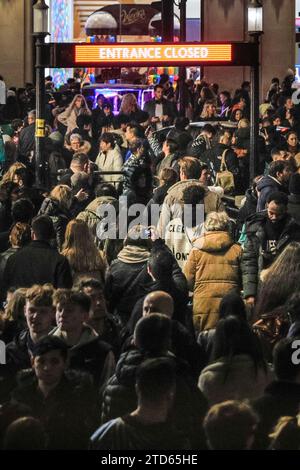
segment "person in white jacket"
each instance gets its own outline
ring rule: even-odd
[[[123,165],[123,161],[120,149],[115,142],[114,137],[112,133],[105,133],[101,135],[100,144],[100,152],[95,162],[98,167],[99,171],[122,171]],[[122,175],[103,175],[102,178],[105,182],[114,182],[122,180]]]

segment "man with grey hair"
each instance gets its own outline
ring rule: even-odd
[[[18,160],[24,162],[22,163],[27,163],[30,158],[31,154],[35,149],[35,128],[36,114],[35,110],[29,111],[27,116],[28,126],[22,129],[20,133],[19,140],[19,147],[18,145],[19,156]]]

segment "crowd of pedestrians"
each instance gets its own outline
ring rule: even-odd
[[[234,94],[208,83],[185,82],[186,116],[179,116],[177,108],[178,95],[166,75],[154,89],[154,97],[140,110],[134,94],[124,95],[118,115],[102,94],[93,101],[86,99],[79,85],[71,78],[60,93],[53,93],[52,77],[47,77],[46,134],[43,151],[45,181],[43,186],[35,182],[35,88],[31,85],[7,90],[6,103],[0,107],[0,302],[0,338],[4,353],[0,358],[0,445],[1,449],[184,450],[300,449],[300,362],[297,352],[300,342],[300,106],[294,103],[291,74],[282,81],[274,78],[260,111],[259,156],[257,177],[249,184],[250,137],[250,109],[249,82],[244,82]]]

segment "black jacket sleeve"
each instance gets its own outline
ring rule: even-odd
[[[57,264],[56,268],[55,277],[55,288],[68,288],[66,289],[72,288],[73,282],[71,271],[71,269],[68,261],[65,257],[61,256],[61,258]]]

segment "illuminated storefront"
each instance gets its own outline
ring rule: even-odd
[[[116,43],[132,42],[137,43],[151,41],[155,43],[162,40],[153,26],[153,22],[161,19],[161,14],[151,7],[151,1],[137,2],[133,1],[129,4],[121,1],[69,0],[47,0],[50,8],[50,19],[49,30],[51,34],[49,41],[61,43],[70,42],[85,42],[90,43],[109,42]],[[200,0],[187,0],[187,41],[200,41]],[[148,74],[148,84],[156,84],[161,73],[169,73],[172,82],[178,79],[178,69],[167,67],[167,62],[164,67],[154,68]],[[56,69],[50,71],[56,85],[62,85],[69,77],[73,76],[73,69]],[[176,5],[174,11],[174,42],[179,41],[179,11]],[[91,83],[95,82],[95,77],[101,71],[85,69],[85,81]],[[112,78],[111,83],[117,82]],[[142,69],[141,74],[146,73]]]

